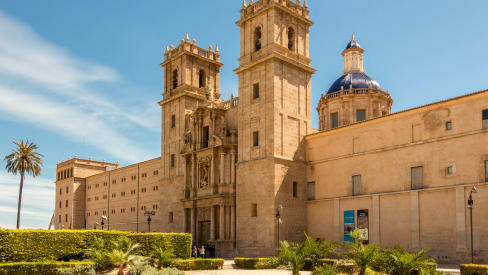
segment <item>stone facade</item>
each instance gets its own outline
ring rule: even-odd
[[[488,130],[488,90],[397,113],[390,114],[393,101],[388,93],[375,84],[367,87],[341,87],[322,96],[318,106],[320,132],[311,128],[311,78],[315,71],[310,65],[309,44],[309,28],[313,25],[306,2],[283,0],[262,0],[243,4],[240,18],[236,23],[241,33],[239,65],[237,69],[239,94],[225,101],[220,99],[220,52],[218,47],[201,48],[187,35],[176,47],[168,45],[161,65],[164,70],[164,90],[161,105],[161,157],[120,168],[118,164],[73,158],[57,165],[55,229],[92,229],[191,233],[196,243],[214,243],[218,256],[259,256],[274,255],[280,240],[301,241],[305,231],[313,237],[344,242],[344,211],[354,211],[356,222],[352,225],[368,231],[369,240],[387,248],[399,243],[410,249],[432,247],[430,253],[442,261],[464,260],[470,249],[468,210],[466,200],[472,186],[476,186],[474,214],[475,249],[478,259],[487,261],[488,225],[482,217],[487,209],[488,148],[486,144]],[[363,51],[353,39],[344,53],[344,75],[352,73],[363,74]],[[337,112],[337,124],[330,121]],[[153,214],[149,225],[147,213]]]

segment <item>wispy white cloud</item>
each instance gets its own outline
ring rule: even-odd
[[[99,113],[114,117],[119,117],[155,131],[160,130],[156,119],[148,119],[140,114],[140,111],[130,112],[125,108],[118,107],[113,102],[94,90],[92,84],[100,82],[113,82],[121,79],[118,73],[111,68],[97,64],[91,63],[72,56],[62,48],[45,40],[27,25],[6,15],[0,11],[0,36],[3,40],[0,44],[0,75],[8,76],[7,83],[13,79],[27,81],[50,92],[69,97],[79,103],[97,107]]]
[[[21,224],[23,228],[35,228],[46,227],[54,211],[55,185],[53,180],[37,177],[38,178],[26,177],[23,190],[21,216]],[[19,176],[12,175],[4,171],[0,171],[0,188],[1,192],[0,211],[0,227],[5,228],[15,228],[19,187]]]
[[[92,145],[116,157],[132,162],[150,158],[151,154],[142,149],[133,142],[117,131],[106,121],[93,114],[87,113],[82,111],[75,106],[64,103],[55,102],[54,100],[49,100],[44,97],[33,95],[28,95],[20,91],[7,88],[0,86],[0,110],[31,123],[42,125],[56,132],[69,137],[79,142]]]
[[[154,131],[160,131],[158,108],[148,108],[146,103],[130,108],[122,108],[115,104],[116,100],[108,100],[94,86],[99,83],[104,84],[120,85],[121,77],[115,70],[105,66],[85,61],[71,55],[64,49],[43,39],[29,26],[0,12],[0,36],[3,40],[0,44],[0,112],[29,123],[34,123],[83,143],[89,144],[122,160],[131,162],[149,158],[154,156],[141,146],[130,140],[121,130],[139,126]]]

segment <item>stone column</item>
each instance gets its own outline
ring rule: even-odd
[[[230,160],[230,154],[226,154],[225,163],[227,164],[228,169],[229,170],[225,169],[227,167],[225,167],[226,165],[224,165],[225,175],[224,178],[225,178],[225,182],[226,184],[230,184],[231,183],[230,180],[230,172],[231,168],[230,170],[231,165]]]
[[[456,252],[461,253],[465,253],[467,250],[466,222],[465,207],[465,193],[464,186],[457,186],[456,189],[456,241],[457,245],[456,248]]]
[[[230,234],[230,238],[233,242],[235,239],[235,206],[230,206],[231,212],[230,227],[231,225]]]
[[[380,243],[380,199],[379,195],[373,195],[372,198],[373,218],[373,222],[372,241],[374,243]]]
[[[418,191],[412,191],[410,192],[411,198],[411,216],[410,220],[411,228],[411,247],[409,247],[413,250],[418,250],[420,247],[420,231],[419,210],[419,204]]]
[[[220,205],[219,225],[219,238],[220,240],[224,240],[225,238],[225,207],[224,205]]]
[[[190,223],[191,225],[191,229],[192,239],[195,240],[196,240],[196,234],[195,219],[196,215],[195,213],[195,209],[193,206],[191,209],[191,219]]]
[[[211,240],[215,240],[215,207],[212,205],[210,209],[210,238]]]
[[[212,154],[212,156],[209,163],[210,163],[210,170],[209,185],[212,190],[215,190],[214,170],[214,154]]]
[[[220,184],[224,184],[225,182],[224,178],[224,174],[225,162],[224,164],[225,158],[225,153],[222,148],[220,154],[220,168],[219,166],[220,172]]]
[[[334,199],[334,212],[333,221],[334,227],[333,225],[334,231],[334,237],[335,241],[340,242],[344,241],[341,238],[341,233],[343,230],[341,232],[340,224],[340,200],[338,199]]]
[[[231,184],[235,184],[235,152],[236,151],[232,150],[230,155],[231,159],[230,167],[231,179]]]

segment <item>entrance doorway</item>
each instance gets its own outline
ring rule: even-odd
[[[210,239],[210,221],[202,221],[198,223],[199,228],[198,245],[205,245]]]

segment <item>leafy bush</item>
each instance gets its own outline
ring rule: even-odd
[[[58,230],[54,231],[42,230],[10,230],[0,229],[0,262],[15,262],[26,261],[30,262],[50,260],[59,260],[84,259],[86,250],[96,247],[99,239],[103,239],[108,250],[114,249],[112,242],[124,237],[130,238],[133,242],[141,244],[135,251],[134,254],[148,256],[153,246],[161,247],[166,250],[172,249],[176,257],[185,259],[190,257],[192,240],[191,234],[183,233],[134,233],[115,231],[87,230]]]
[[[461,275],[488,275],[488,265],[470,264],[462,264],[461,263],[460,268]]]
[[[129,238],[123,238],[114,244],[115,248],[112,252],[108,253],[108,257],[111,264],[119,267],[118,275],[123,275],[124,273],[123,271],[128,264],[133,260],[135,256],[133,254],[134,250],[140,246],[136,242],[134,245]]]
[[[334,264],[324,264],[324,265],[317,268],[311,273],[314,275],[334,275],[339,273],[339,270],[338,270],[336,265]]]
[[[363,241],[366,237],[358,230],[354,230],[351,235],[355,242],[346,244],[352,248],[344,254],[348,257],[347,258],[351,259],[359,270],[359,275],[365,275],[367,268],[372,267],[378,253],[378,245],[374,244],[364,245]]]
[[[271,258],[234,258],[234,262],[239,268],[248,269],[272,269],[277,267],[280,265],[279,260],[280,259],[273,257],[269,257]]]
[[[92,266],[88,265],[79,265],[79,266],[64,268],[58,268],[58,274],[61,275],[96,275],[96,272]]]
[[[79,266],[85,266],[90,267],[92,263],[90,262],[13,262],[9,263],[0,263],[0,274],[8,275],[13,274],[27,275],[34,274],[47,274],[47,275],[59,273],[58,269],[63,268],[73,268]]]
[[[206,270],[219,269],[223,267],[224,261],[223,259],[189,259],[187,260],[177,260],[173,263],[173,267],[174,267],[180,270]]]
[[[305,263],[306,256],[304,248],[305,247],[304,243],[294,243],[285,241],[281,241],[281,247],[278,253],[279,257],[282,261],[284,263],[290,266],[293,275],[297,275],[300,274],[300,270],[302,270]]]
[[[411,253],[402,247],[397,245],[392,249],[386,249],[377,253],[376,257],[371,267],[376,271],[391,274],[407,275],[417,271],[422,274],[426,273],[431,274],[436,271],[437,265],[431,257],[425,256],[427,250],[423,250],[413,253]]]
[[[303,244],[303,253],[305,254],[306,258],[304,266],[304,270],[314,270],[319,264],[320,259],[327,258],[335,254],[335,250],[338,245],[336,242],[328,242],[324,240],[315,240],[306,234],[305,235],[306,239]]]
[[[151,257],[157,268],[161,269],[162,267],[167,268],[174,262],[175,258],[175,256],[172,250],[164,250],[163,248],[159,247],[154,247],[153,253],[152,253]]]

